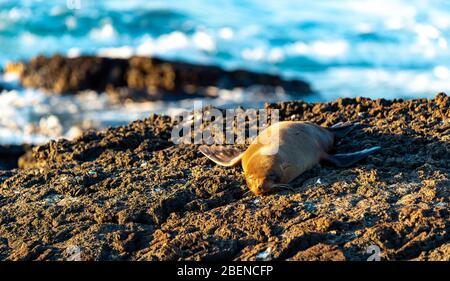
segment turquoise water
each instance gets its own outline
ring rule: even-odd
[[[215,64],[230,68],[241,67],[307,79],[320,94],[320,100],[329,100],[338,96],[405,97],[430,96],[450,88],[450,53],[447,46],[450,35],[450,1],[395,0],[391,1],[359,0],[316,1],[288,0],[275,1],[243,0],[88,1],[84,0],[40,1],[36,0],[2,1],[0,3],[0,63],[10,60],[25,59],[40,53],[51,54],[55,52],[72,55],[82,53],[99,54],[113,56],[128,56],[132,54],[154,55],[194,62]]]
[[[128,57],[132,55],[156,56],[197,63],[218,65],[228,69],[242,68],[279,74],[287,78],[301,78],[310,83],[316,93],[307,97],[294,97],[278,94],[270,97],[239,91],[224,91],[220,98],[212,102],[219,106],[259,106],[262,102],[302,98],[311,101],[328,101],[340,97],[358,96],[392,98],[432,97],[439,91],[450,92],[450,0],[392,0],[388,1],[362,0],[339,0],[317,1],[295,0],[176,0],[152,1],[24,0],[10,1],[0,0],[0,65],[19,59],[27,59],[38,54],[60,53],[69,56],[88,54],[115,57]],[[44,142],[49,139],[69,135],[79,128],[116,125],[147,116],[151,112],[168,113],[192,107],[192,102],[166,103],[160,102],[120,107],[111,106],[101,93],[91,93],[84,97],[67,97],[49,96],[37,90],[19,90],[0,93],[0,143]],[[12,77],[2,77],[8,82]]]

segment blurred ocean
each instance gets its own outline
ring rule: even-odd
[[[317,94],[305,98],[310,101],[326,101],[341,97],[359,96],[393,98],[432,97],[437,92],[450,90],[450,2],[443,0],[330,0],[326,1],[284,0],[261,1],[257,0],[137,0],[133,1],[113,0],[106,1],[82,0],[22,0],[10,1],[0,0],[0,66],[9,61],[29,58],[38,54],[52,54],[56,52],[70,56],[89,54],[116,57],[128,57],[134,54],[154,56],[197,63],[218,65],[228,69],[241,68],[279,74],[287,78],[299,77],[310,83]],[[81,122],[97,121],[99,127],[123,123],[132,119],[145,117],[150,112],[166,113],[181,108],[189,108],[189,104],[172,104],[156,103],[128,108],[112,108],[101,98],[70,98],[48,97],[38,91],[17,89],[0,95],[0,143],[42,142],[48,139],[67,135],[72,127]],[[238,92],[225,92],[224,99],[216,101],[216,105],[231,104],[250,105],[256,96]],[[47,133],[40,126],[60,128]],[[52,119],[49,126],[45,121],[53,115],[59,123]],[[275,97],[281,100],[291,98],[281,94]],[[3,79],[14,83],[10,76]]]

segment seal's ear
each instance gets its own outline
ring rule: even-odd
[[[212,146],[200,145],[199,149],[206,157],[218,164],[223,166],[230,167],[235,165],[239,163],[245,151],[245,148],[238,148],[230,146]]]

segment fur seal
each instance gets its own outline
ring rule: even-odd
[[[214,146],[200,145],[199,150],[209,159],[222,166],[233,166],[241,162],[244,172],[247,184],[254,194],[260,195],[280,189],[291,189],[288,183],[323,160],[338,167],[348,167],[380,149],[378,146],[356,152],[343,154],[329,154],[337,140],[345,136],[359,124],[340,124],[327,128],[308,122],[294,121],[284,121],[272,125],[262,131],[249,146],[247,149],[240,149],[230,146]]]

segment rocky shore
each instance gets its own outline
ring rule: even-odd
[[[278,76],[242,70],[228,71],[215,66],[199,65],[182,62],[164,60],[159,58],[137,57],[126,59],[86,56],[82,56],[74,58],[69,58],[58,55],[49,57],[38,56],[25,63],[19,63],[14,67],[8,67],[14,69],[20,69],[20,84],[27,88],[40,88],[57,94],[66,93],[76,93],[83,90],[94,90],[100,92],[106,91],[111,97],[119,101],[130,99],[135,101],[146,100],[169,100],[191,98],[196,96],[205,97],[215,97],[218,88],[223,89],[246,88],[258,85],[272,89],[279,87],[290,93],[297,94],[306,94],[312,91],[306,82],[299,80],[286,80]]]
[[[379,246],[381,260],[450,260],[450,208],[450,97],[439,93],[434,99],[400,100],[341,99],[327,103],[307,103],[299,101],[265,105],[279,109],[283,120],[306,120],[327,126],[343,121],[359,121],[362,127],[343,139],[337,147],[338,152],[353,151],[376,145],[383,147],[381,152],[350,168],[316,167],[294,181],[295,192],[283,192],[261,197],[248,194],[240,167],[224,168],[215,165],[199,153],[195,145],[174,145],[169,140],[173,121],[168,117],[155,115],[125,126],[87,132],[75,141],[59,140],[36,147],[19,160],[20,169],[0,171],[0,260],[61,260],[70,258],[74,248],[79,249],[82,260],[367,260],[373,253],[369,250]],[[71,89],[70,85],[57,84],[44,86],[64,90]]]

